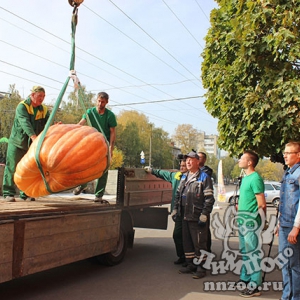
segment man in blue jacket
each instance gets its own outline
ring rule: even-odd
[[[283,152],[285,163],[288,167],[283,176],[280,193],[279,216],[279,221],[278,225],[279,229],[279,252],[283,254],[287,259],[287,263],[283,266],[282,270],[283,288],[281,300],[300,299],[300,240],[299,236],[300,228],[300,208],[299,204],[300,192],[300,142],[291,142],[286,144],[284,152]],[[292,255],[284,255],[288,252]]]

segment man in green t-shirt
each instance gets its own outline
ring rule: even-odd
[[[84,114],[78,125],[85,125],[87,122],[87,114],[93,128],[95,128],[105,136],[109,144],[109,151],[112,158],[115,141],[116,135],[115,128],[117,124],[116,118],[113,112],[106,108],[108,102],[109,96],[106,92],[99,92],[97,98],[96,107],[87,110],[86,114]],[[102,200],[107,182],[108,174],[108,169],[97,181],[95,189],[95,202],[105,203],[106,201]],[[87,184],[84,184],[74,189],[73,193],[76,195],[87,189]]]
[[[262,283],[262,272],[261,268],[257,272],[256,268],[251,267],[251,261],[250,257],[253,252],[261,250],[260,237],[262,225],[262,220],[265,220],[266,212],[266,203],[264,193],[264,183],[262,177],[254,170],[259,160],[258,156],[254,151],[246,150],[238,161],[239,167],[243,169],[246,175],[243,177],[240,189],[238,206],[237,221],[239,228],[239,248],[243,261],[243,265],[241,269],[240,278],[236,285],[241,284],[247,285],[247,288],[239,295],[243,297],[249,297],[258,296],[261,294],[259,288]],[[261,258],[257,256],[257,265],[260,266]]]

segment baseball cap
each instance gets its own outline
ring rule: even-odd
[[[32,93],[40,92],[44,92],[45,94],[45,89],[43,87],[39,86],[33,86],[33,88],[31,90]]]
[[[187,157],[199,159],[199,158],[198,154],[193,151],[185,155],[184,156],[185,160]]]

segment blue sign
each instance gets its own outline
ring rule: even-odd
[[[145,164],[145,159],[143,157],[140,161],[141,164]]]

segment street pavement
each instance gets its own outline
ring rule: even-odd
[[[94,260],[86,260],[21,278],[8,282],[0,284],[0,299],[11,300],[93,300],[105,299],[114,300],[181,300],[212,299],[217,300],[242,299],[237,291],[224,290],[220,291],[213,290],[205,291],[205,284],[216,287],[219,282],[227,283],[237,281],[239,277],[231,271],[222,274],[214,275],[208,270],[207,276],[201,279],[193,279],[191,274],[178,274],[179,267],[172,262],[176,259],[174,243],[172,239],[173,221],[169,218],[168,230],[136,229],[134,249],[129,249],[123,262],[117,266],[109,267],[96,264]],[[220,259],[224,246],[224,241],[213,237],[212,252]],[[280,299],[281,292],[274,290],[271,286],[269,291],[264,291],[258,299]],[[266,275],[266,280],[272,284],[281,281],[281,271],[276,269]],[[228,205],[221,203],[216,205],[213,213],[218,213],[222,217]],[[278,249],[278,239],[275,237],[271,253],[272,258],[276,256]],[[238,247],[237,237],[230,237],[230,245],[234,248]],[[268,207],[269,214],[275,214],[275,208]],[[265,245],[264,249],[267,254],[270,246]]]

